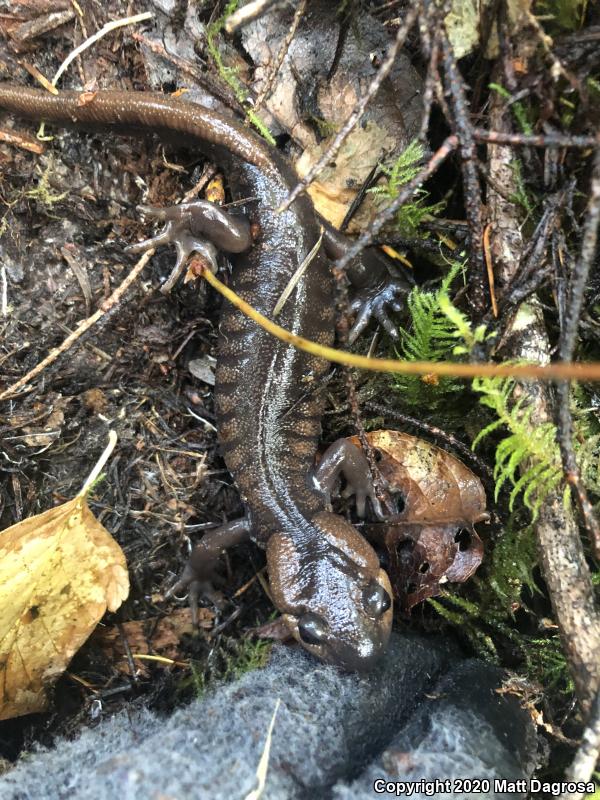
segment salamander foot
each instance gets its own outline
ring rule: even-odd
[[[383,509],[376,494],[368,462],[362,450],[345,439],[340,439],[329,446],[314,472],[314,480],[329,505],[338,479],[343,476],[347,485],[340,495],[345,498],[355,495],[356,501],[356,510],[359,517],[364,518],[366,511],[366,499],[370,499],[374,511],[379,519],[384,519]]]
[[[250,522],[248,518],[243,518],[209,531],[195,547],[179,579],[165,594],[165,599],[172,596],[181,591],[187,591],[194,626],[198,625],[198,598],[202,596],[207,598],[219,608],[225,606],[225,599],[221,591],[215,588],[215,584],[223,584],[223,579],[217,574],[216,569],[219,558],[225,550],[248,538],[250,531]]]

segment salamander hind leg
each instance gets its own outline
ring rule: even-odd
[[[361,518],[365,516],[367,497],[371,501],[373,509],[380,519],[384,518],[382,506],[376,494],[368,462],[362,450],[345,439],[339,439],[328,447],[317,467],[314,471],[313,477],[318,489],[324,496],[329,505],[331,498],[339,478],[343,476],[346,482],[346,487],[342,493],[344,497],[356,496],[356,511]]]
[[[208,532],[194,549],[179,579],[166,593],[165,597],[169,597],[181,591],[188,591],[193,624],[197,626],[198,616],[198,597],[203,596],[210,600],[218,607],[222,607],[224,603],[224,598],[221,592],[215,587],[215,583],[222,583],[222,580],[215,571],[221,554],[227,549],[240,543],[249,537],[251,528],[249,519],[245,517]]]
[[[183,271],[188,258],[193,253],[198,253],[213,271],[217,269],[217,257],[219,249],[231,253],[238,253],[246,250],[253,244],[248,220],[243,217],[233,215],[216,205],[207,201],[198,200],[164,208],[156,208],[148,206],[138,206],[138,210],[146,216],[164,222],[163,228],[156,236],[127,247],[128,252],[140,253],[159,246],[169,244],[175,245],[177,256],[175,267],[161,288],[162,293],[170,292]]]

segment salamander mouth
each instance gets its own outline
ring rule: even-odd
[[[391,630],[391,613],[387,612],[385,621],[380,624],[373,624],[369,632],[362,631],[352,638],[337,636],[322,619],[323,626],[319,623],[320,617],[312,613],[303,614],[299,617],[284,613],[283,618],[294,637],[306,650],[319,659],[349,672],[365,673],[373,669],[382,659],[385,654]]]

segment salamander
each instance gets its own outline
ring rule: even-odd
[[[193,607],[200,592],[214,596],[212,581],[215,564],[222,550],[248,537],[265,549],[273,599],[296,640],[319,658],[352,670],[368,670],[385,650],[392,622],[391,587],[373,549],[348,521],[330,511],[329,494],[341,473],[357,497],[357,509],[363,513],[367,496],[378,508],[366,461],[360,449],[341,441],[333,444],[315,471],[314,467],[322,410],[321,392],[314,391],[328,364],[276,339],[226,303],[221,314],[214,396],[219,440],[227,467],[233,476],[247,511],[246,517],[205,534],[194,551],[176,588],[189,587]],[[225,169],[234,196],[257,198],[249,210],[250,221],[259,234],[252,242],[249,225],[202,201],[148,212],[166,223],[161,234],[132,248],[140,250],[173,241],[177,246],[179,270],[190,252],[198,249],[207,260],[214,261],[217,247],[233,254],[233,290],[268,318],[287,284],[320,237],[318,221],[310,199],[303,194],[283,214],[275,211],[297,180],[293,170],[280,153],[234,119],[204,107],[155,93],[104,91],[86,94],[66,90],[54,96],[42,90],[0,84],[0,107],[23,117],[91,128],[107,127],[130,134],[132,128],[167,135],[177,133],[181,142],[198,146]],[[277,321],[291,332],[330,346],[334,339],[333,279],[326,254],[321,247],[303,273]],[[391,330],[387,309],[394,306],[406,285],[391,280],[378,257],[371,252],[350,271],[350,278],[367,293],[353,336],[375,315]],[[324,239],[333,258],[342,251],[345,239],[327,229]],[[377,289],[367,287],[374,276]]]

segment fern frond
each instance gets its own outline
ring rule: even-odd
[[[525,396],[513,401],[515,381],[511,379],[479,378],[473,381],[473,389],[481,394],[480,402],[494,411],[497,418],[479,433],[473,444],[473,448],[486,436],[504,425],[511,432],[496,446],[494,476],[496,500],[505,482],[511,483],[509,507],[512,511],[518,496],[522,494],[522,502],[532,513],[534,520],[545,497],[559,486],[562,479],[562,468],[556,438],[556,426],[550,422],[535,425],[531,420],[533,408],[528,405]]]
[[[451,268],[436,291],[431,292],[415,287],[408,296],[407,305],[410,316],[410,322],[406,329],[400,329],[400,346],[396,352],[399,357],[408,360],[443,361],[452,359],[452,354],[456,343],[454,326],[440,308],[440,298],[447,296],[450,285],[462,268],[462,263],[456,262]],[[395,387],[402,392],[403,403],[409,406],[434,409],[447,402],[448,397],[463,390],[461,382],[448,378],[441,378],[432,385],[421,377],[410,375],[405,376],[397,375],[395,379]]]
[[[424,146],[414,139],[391,165],[382,165],[381,169],[387,179],[385,184],[369,189],[369,193],[386,203],[396,198],[404,185],[417,175],[424,158]],[[428,191],[420,188],[410,200],[399,209],[396,216],[396,224],[400,234],[412,238],[423,221],[436,215],[446,206],[444,201],[431,204],[427,204]]]
[[[475,449],[479,442],[494,431],[504,425],[503,419],[498,419],[493,421],[478,433],[473,441],[472,445],[472,449]]]

